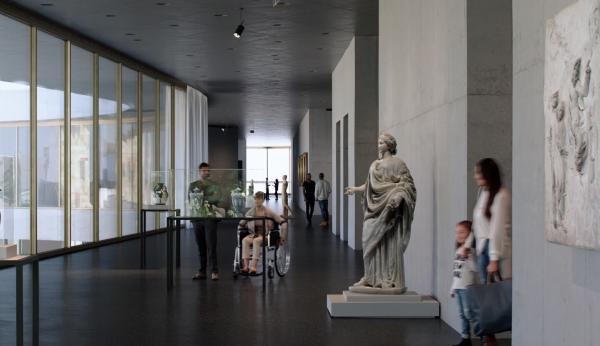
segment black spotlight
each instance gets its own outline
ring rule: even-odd
[[[240,39],[245,28],[243,24],[239,24],[234,33],[233,36],[239,39],[239,37]]]
[[[235,38],[240,39],[245,28],[243,24],[244,24],[243,13],[244,8],[240,8],[240,23],[237,27],[233,35]]]

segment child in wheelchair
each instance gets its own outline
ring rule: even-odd
[[[242,254],[243,266],[241,270],[243,274],[255,275],[257,270],[257,262],[260,257],[263,239],[265,235],[269,235],[270,232],[275,229],[273,221],[269,220],[264,222],[266,233],[263,227],[263,220],[249,221],[244,220],[240,222],[240,227],[247,227],[250,233],[242,239]],[[247,217],[267,217],[274,220],[280,225],[280,229],[278,240],[280,244],[285,243],[287,232],[287,220],[283,218],[272,210],[264,206],[265,194],[260,191],[255,193],[254,198],[254,207],[249,210],[246,214]],[[250,262],[250,254],[252,246],[252,259]]]

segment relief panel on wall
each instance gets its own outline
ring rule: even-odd
[[[545,190],[546,238],[550,241],[573,246],[600,249],[600,162],[598,158],[600,141],[600,0],[581,0],[564,9],[546,23],[546,37],[544,101],[545,117]]]

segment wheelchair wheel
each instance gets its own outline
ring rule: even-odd
[[[286,275],[289,269],[290,263],[290,254],[288,244],[284,243],[276,247],[275,252],[275,268],[279,276],[282,277]]]

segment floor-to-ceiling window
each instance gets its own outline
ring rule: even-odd
[[[0,224],[0,242],[5,243],[17,244],[19,253],[29,253],[30,241],[30,103],[30,27],[0,15],[0,190],[0,210],[2,218]]]
[[[19,253],[42,252],[137,233],[140,204],[151,204],[151,181],[154,170],[169,170],[173,164],[173,123],[185,124],[185,91],[170,83],[160,79],[151,71],[144,69],[140,72],[122,65],[117,54],[111,55],[111,60],[95,52],[94,45],[69,41],[51,28],[38,28],[0,14],[0,244],[17,244]],[[154,214],[148,221],[148,231],[156,227]],[[176,144],[185,153],[185,135]],[[173,91],[179,101],[173,102]]]
[[[274,183],[277,178],[281,184],[283,175],[287,175],[289,184],[288,193],[291,194],[291,186],[293,186],[291,182],[292,177],[291,170],[291,152],[289,147],[247,147],[246,154],[246,162],[247,172],[246,176],[247,184],[254,182],[254,191],[266,191],[266,183],[267,177],[269,182],[269,192],[274,194]],[[279,193],[283,192],[279,189]]]
[[[99,73],[99,94],[98,101],[99,123],[99,161],[99,189],[98,193],[99,213],[99,240],[117,237],[117,176],[118,148],[117,142],[118,136],[117,97],[117,64],[105,58],[100,58],[98,67]]]
[[[37,245],[38,252],[47,251],[64,247],[64,215],[64,178],[65,162],[64,139],[65,99],[64,89],[65,83],[65,41],[38,30],[37,35],[37,208],[37,234],[38,238]]]
[[[93,212],[94,202],[93,179],[94,160],[93,151],[93,101],[93,53],[76,46],[72,46],[71,53],[71,134],[70,138],[71,162],[70,168],[71,180],[71,245],[78,245],[93,241]]]
[[[159,156],[160,160],[159,169],[161,172],[165,172],[171,169],[171,128],[172,124],[171,119],[171,85],[160,81],[159,98],[159,138],[158,142],[159,146]],[[161,215],[160,227],[166,227],[166,220],[167,214]],[[174,198],[174,186],[168,186],[172,191],[168,191],[170,198]],[[170,184],[174,181],[168,182],[164,183]]]
[[[156,163],[156,130],[157,126],[156,115],[156,80],[143,74],[142,83],[142,150],[142,195],[143,205],[149,205],[152,203],[151,198],[151,185],[152,173],[157,170]],[[147,216],[147,229],[155,229],[155,220],[156,214],[150,213]]]
[[[137,195],[138,169],[137,163],[138,157],[138,105],[137,101],[138,85],[138,73],[126,67],[122,67],[122,137],[121,141],[122,151],[122,202],[121,206],[122,212],[122,235],[137,233],[138,218],[137,213],[138,199]]]

